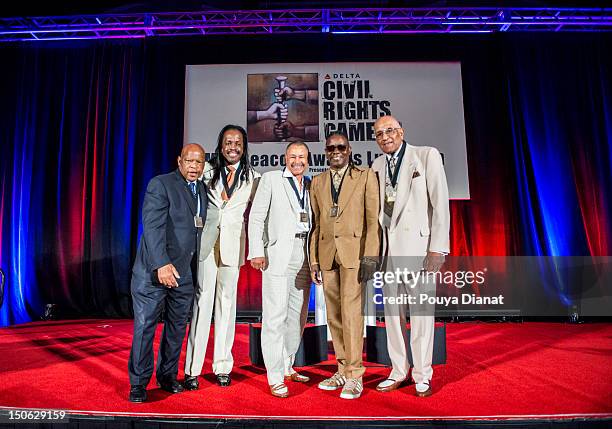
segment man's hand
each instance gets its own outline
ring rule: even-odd
[[[281,103],[287,100],[294,98],[295,92],[291,87],[285,86],[283,89],[277,88],[274,91],[274,92],[277,102],[281,102]]]
[[[178,287],[177,279],[180,279],[180,276],[173,264],[168,264],[157,269],[158,274],[158,278],[160,283],[169,288],[173,288]]]
[[[288,116],[288,110],[287,106],[281,103],[273,103],[268,109],[261,111],[257,111],[257,121],[269,119],[277,119],[277,112],[280,112],[280,117],[281,121],[285,121]]]
[[[434,273],[439,271],[445,261],[445,255],[437,252],[428,251],[423,263],[424,269],[428,272],[432,272]]]
[[[289,121],[285,121],[279,125],[278,124],[274,126],[274,130],[273,132],[276,138],[280,140],[289,138],[293,136],[294,125]]]
[[[268,264],[267,258],[263,257],[255,257],[250,260],[250,263],[253,268],[257,270],[264,270],[267,268]]]
[[[318,264],[313,264],[311,267],[311,278],[313,282],[317,285],[321,285],[322,283],[322,275]]]
[[[361,261],[359,270],[358,275],[358,280],[360,284],[366,282],[372,278],[377,269],[377,262],[375,259],[364,257]]]

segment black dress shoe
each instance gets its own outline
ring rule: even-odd
[[[129,396],[129,400],[130,402],[141,403],[146,401],[147,397],[146,390],[144,386],[140,385],[132,385],[130,388]]]
[[[160,379],[162,380],[158,380],[158,385],[161,389],[170,393],[179,393],[184,391],[184,389],[182,385],[175,379]]]
[[[191,391],[194,390],[198,390],[199,386],[198,376],[191,376],[186,374],[185,377],[184,383],[184,388]]]
[[[226,387],[230,385],[231,383],[231,379],[229,375],[230,374],[217,374],[216,377],[218,386]]]

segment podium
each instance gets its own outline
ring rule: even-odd
[[[317,364],[328,359],[327,325],[320,325],[308,324],[305,328],[300,345],[295,357],[294,365],[300,367]],[[253,323],[249,325],[249,355],[251,363],[256,366],[264,366],[263,357],[261,347],[261,323]]]
[[[387,345],[386,329],[384,324],[378,324],[375,326],[366,326],[366,361],[379,363],[384,365],[391,366],[391,362],[389,357]],[[436,323],[434,333],[433,364],[446,364],[446,321],[442,324]],[[411,349],[409,340],[410,336],[410,330],[408,327],[407,336],[408,340],[407,345],[407,355],[411,367],[413,366]]]

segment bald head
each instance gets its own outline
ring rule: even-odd
[[[192,182],[198,179],[203,172],[205,159],[205,151],[199,144],[192,143],[185,145],[182,149],[181,154],[177,159],[179,171],[186,180]]]
[[[205,152],[204,150],[199,144],[195,143],[190,143],[184,146],[183,147],[180,156],[183,157],[189,152],[191,151],[195,152],[200,151],[204,156]]]
[[[395,153],[402,146],[404,135],[404,131],[397,119],[389,115],[379,118],[374,125],[374,133],[376,138],[376,142],[384,153],[389,154]]]

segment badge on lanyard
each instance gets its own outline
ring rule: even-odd
[[[203,228],[204,224],[203,219],[201,216],[194,216],[194,223],[196,228]]]
[[[333,177],[330,183],[331,197],[333,205],[330,209],[330,217],[338,217],[338,202],[341,189],[345,178],[348,171],[348,167],[347,170],[345,170],[337,190],[333,183]]]
[[[396,201],[397,192],[396,190],[392,188],[393,189],[387,189],[385,193],[385,201],[391,203]]]
[[[304,223],[308,223],[309,219],[308,218],[308,213],[304,212],[301,212],[300,215],[300,222]]]

